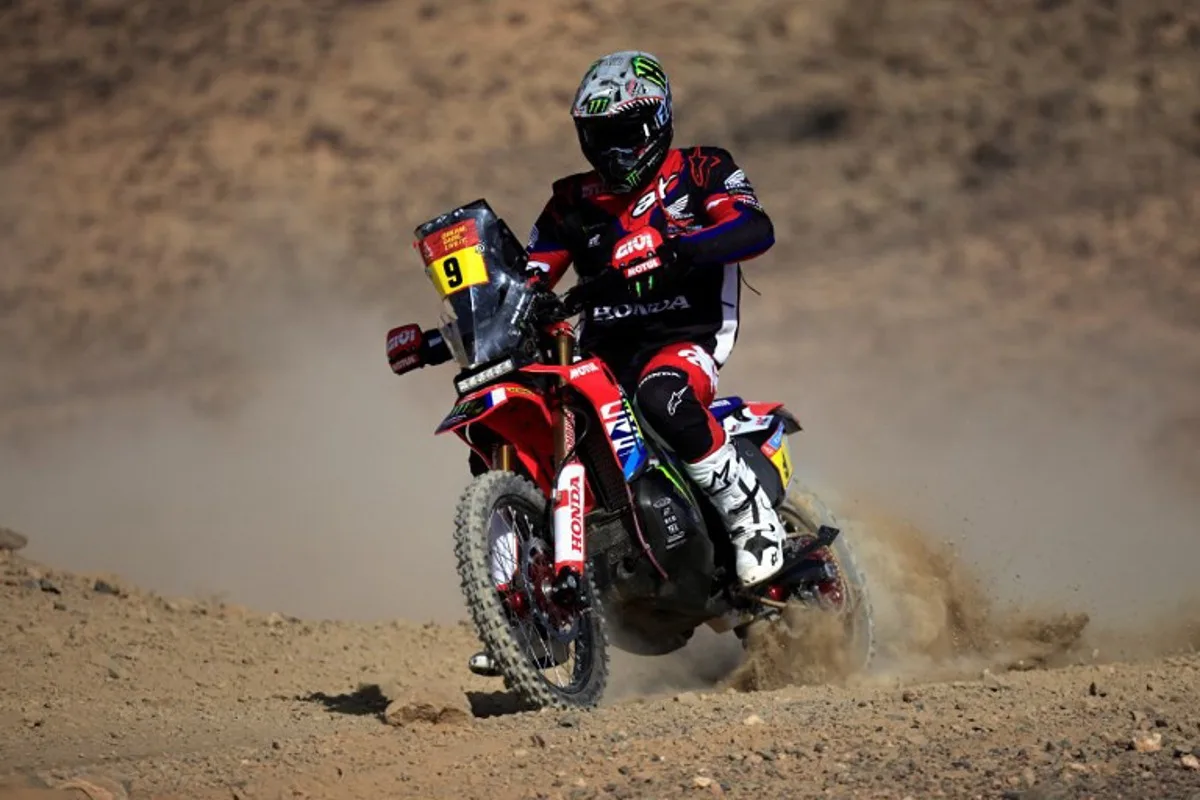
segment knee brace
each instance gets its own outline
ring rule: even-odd
[[[695,461],[710,453],[721,441],[720,430],[710,412],[701,404],[684,371],[671,367],[661,367],[648,373],[640,380],[635,393],[635,401],[642,418],[664,442],[674,450],[677,455],[686,461]]]

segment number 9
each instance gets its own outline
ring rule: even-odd
[[[447,257],[442,263],[442,267],[448,288],[455,288],[461,285],[463,281],[463,276],[457,257]]]

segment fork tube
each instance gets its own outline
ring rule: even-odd
[[[555,467],[561,465],[565,459],[567,454],[574,446],[574,427],[573,420],[562,404],[562,393],[561,388],[567,384],[565,376],[560,383],[560,389],[556,411],[554,434],[555,442]],[[557,366],[568,366],[573,363],[575,352],[575,339],[571,332],[561,331],[556,334],[555,341]]]
[[[563,331],[556,334],[556,348],[557,362],[559,366],[568,366],[573,363],[574,355],[574,345],[575,343],[573,333]]]
[[[495,448],[495,453],[493,461],[494,468],[501,471],[512,471],[513,449],[512,445],[506,443],[499,445]]]

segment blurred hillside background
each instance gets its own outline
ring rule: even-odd
[[[484,195],[519,234],[527,230],[556,177],[582,168],[567,108],[577,80],[594,57],[609,50],[638,46],[660,55],[675,85],[678,144],[715,143],[734,151],[777,223],[778,247],[747,267],[746,322],[723,389],[786,399],[813,430],[810,466],[889,496],[904,513],[964,521],[963,497],[995,495],[994,526],[1028,529],[1022,538],[987,545],[981,552],[1025,550],[1026,568],[1061,569],[1039,554],[1047,526],[1076,528],[1070,547],[1092,547],[1098,527],[1113,524],[1130,536],[1094,580],[1110,587],[1146,532],[1129,530],[1143,520],[1196,550],[1200,534],[1191,513],[1150,521],[1164,503],[1142,496],[1112,512],[1132,469],[1195,500],[1200,486],[1200,5],[1186,0],[753,0],[719,4],[665,0],[525,3],[514,0],[10,0],[0,3],[0,429],[29,458],[44,429],[87,420],[101,405],[153,394],[220,420],[251,401],[269,356],[248,344],[320,336],[330,314],[358,316],[378,331],[354,343],[356,373],[333,364],[346,354],[313,348],[308,376],[316,383],[341,381],[373,410],[413,391],[425,415],[401,444],[418,454],[449,395],[448,371],[402,383],[388,374],[382,340],[388,322],[436,320],[437,308],[411,246],[411,229],[434,214]],[[59,472],[16,460],[7,465],[12,506]],[[461,455],[452,445],[435,467],[448,469],[446,499],[462,484]],[[1058,500],[1019,500],[1031,488],[1050,492],[1059,480]]]

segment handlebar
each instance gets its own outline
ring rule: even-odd
[[[579,283],[561,295],[557,295],[548,289],[543,289],[536,302],[533,312],[533,319],[538,326],[549,325],[564,321],[582,312],[590,303],[600,299],[610,292],[621,287],[624,282],[622,274],[616,269],[606,271],[600,275]]]
[[[579,283],[566,292],[562,298],[562,304],[568,316],[573,316],[581,312],[591,302],[599,300],[623,286],[625,281],[621,271],[614,269],[609,269],[592,279]]]
[[[591,303],[600,300],[622,288],[626,282],[620,270],[610,269],[595,277],[577,284],[562,295],[555,295],[551,290],[545,290],[539,302],[542,311],[537,315],[539,320],[548,323],[556,323],[577,315]],[[696,268],[695,264],[679,265],[672,267],[672,281],[678,281],[690,275]]]

